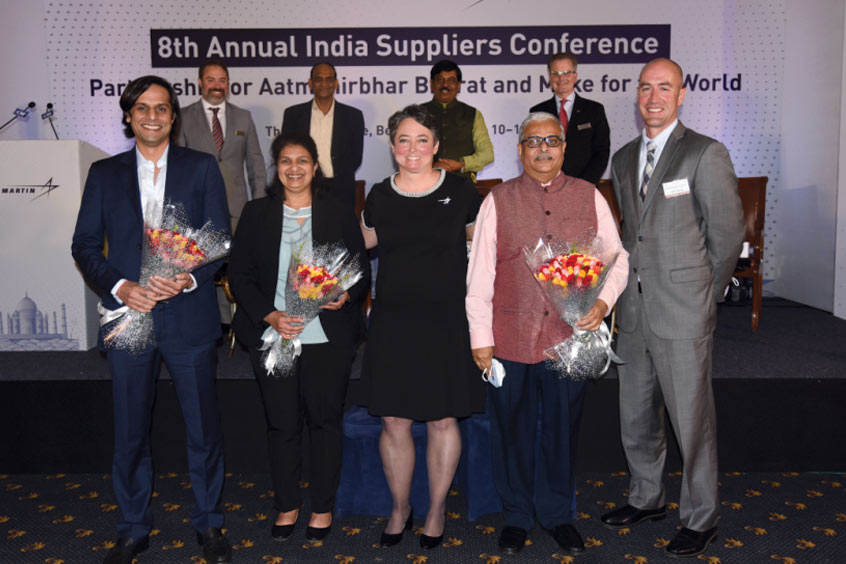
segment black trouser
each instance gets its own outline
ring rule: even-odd
[[[290,511],[300,506],[302,497],[299,485],[302,463],[301,437],[304,423],[308,428],[309,442],[309,492],[312,512],[321,513],[332,511],[339,482],[343,441],[342,425],[343,407],[353,352],[352,345],[341,346],[326,343],[303,346],[294,372],[287,376],[268,376],[260,361],[262,352],[251,349],[251,358],[259,386],[265,411],[271,478],[275,494],[274,501],[275,509],[280,512]]]

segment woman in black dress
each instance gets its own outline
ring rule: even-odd
[[[380,453],[393,501],[391,517],[380,539],[383,546],[397,544],[414,519],[408,499],[416,456],[410,428],[414,420],[427,422],[427,464],[431,502],[420,540],[421,548],[434,548],[442,541],[445,521],[445,500],[460,457],[461,443],[457,419],[484,410],[484,388],[472,359],[464,304],[467,261],[466,239],[471,236],[481,199],[470,181],[431,166],[439,144],[434,120],[425,108],[412,104],[389,119],[392,152],[400,171],[371,188],[362,217],[362,231],[368,248],[379,245],[379,266],[364,369],[369,413],[382,417]]]
[[[320,180],[315,142],[307,134],[283,133],[274,140],[271,150],[278,174],[269,188],[267,197],[247,202],[234,237],[228,272],[238,308],[232,323],[239,340],[247,346],[264,405],[275,509],[278,513],[271,530],[273,538],[284,540],[292,534],[300,510],[302,491],[299,486],[302,451],[300,444],[303,424],[309,427],[309,494],[312,511],[306,534],[308,540],[322,540],[330,530],[335,496],[339,481],[343,440],[342,427],[343,406],[354,347],[362,324],[360,304],[370,285],[370,270],[359,226],[354,216],[343,204],[316,188]],[[294,249],[329,243],[340,243],[353,255],[357,255],[366,275],[337,300],[326,305],[319,317],[303,326],[302,319],[286,316],[284,302],[288,268]],[[268,375],[261,361],[262,352],[258,350],[264,331],[276,331],[285,338],[300,337],[302,350],[292,375]]]

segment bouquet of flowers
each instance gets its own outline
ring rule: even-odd
[[[142,242],[142,258],[139,285],[146,286],[151,276],[169,278],[180,273],[192,271],[199,267],[216,261],[229,254],[230,239],[226,231],[214,229],[210,220],[198,229],[191,227],[182,204],[167,203],[162,207],[161,221],[144,226],[145,235]],[[104,330],[104,345],[111,349],[127,350],[135,355],[139,354],[155,341],[151,314],[138,312],[126,306],[109,311],[99,304],[100,324]]]
[[[338,244],[314,245],[309,250],[302,244],[293,254],[289,267],[285,295],[285,303],[286,315],[290,317],[302,317],[304,326],[319,315],[322,306],[338,299],[364,275],[357,257],[350,254],[343,246]],[[286,339],[272,327],[268,327],[262,336],[263,343],[259,349],[264,352],[262,360],[268,374],[287,375],[293,367],[296,359],[301,352],[300,338]]]
[[[540,239],[534,248],[527,247],[523,249],[526,263],[546,296],[553,305],[561,318],[573,328],[573,336],[544,351],[546,355],[563,376],[576,380],[602,376],[612,361],[621,362],[610,347],[611,338],[610,332],[604,322],[597,331],[586,331],[578,329],[575,324],[591,310],[616,260],[619,251],[605,248],[598,237],[591,240],[564,243]]]

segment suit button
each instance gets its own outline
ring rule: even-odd
[[[638,270],[635,266],[635,268],[633,268],[633,272],[636,273],[638,272]]]
[[[638,241],[642,241],[644,240],[643,236],[641,236],[639,235],[637,239]]]
[[[553,239],[552,238],[552,234],[547,234],[546,238],[549,240]]]
[[[545,311],[544,314],[544,316],[548,316],[549,315],[549,311]]]
[[[546,212],[545,210],[545,214],[549,216],[550,214],[551,216],[551,213],[548,209]]]
[[[548,188],[544,188],[543,191],[546,193],[548,193]]]

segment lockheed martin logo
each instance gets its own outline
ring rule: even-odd
[[[0,189],[0,194],[5,195],[33,195],[32,201],[50,194],[54,190],[58,188],[59,184],[53,184],[53,178],[51,177],[44,184],[24,185],[13,185],[3,186]]]

